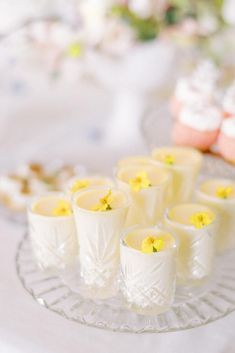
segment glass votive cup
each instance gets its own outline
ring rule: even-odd
[[[34,199],[30,204],[28,208],[28,216],[29,234],[33,253],[39,267],[44,270],[52,270],[63,269],[68,266],[73,265],[76,260],[78,252],[76,229],[73,214],[61,216],[54,216],[51,211],[57,206],[58,202],[65,201],[69,204],[69,200],[62,193],[52,192]]]
[[[95,187],[83,190],[74,195],[73,206],[77,230],[79,237],[79,244],[80,272],[83,284],[83,295],[90,298],[103,299],[114,296],[118,289],[117,279],[120,262],[120,235],[124,226],[129,205],[129,200],[126,194],[122,191],[116,188],[105,187]],[[103,211],[99,211],[93,210],[93,206],[106,196],[110,191],[112,192],[111,209]]]
[[[169,191],[168,196],[168,204],[172,205],[180,203],[189,202],[191,199],[194,192],[195,187],[195,183],[201,168],[202,162],[202,154],[195,149],[187,147],[164,147],[160,148],[153,149],[152,156],[156,165],[164,168],[170,172],[172,177],[172,187]]]
[[[180,285],[198,285],[204,283],[208,278],[213,270],[215,250],[215,240],[217,229],[217,219],[215,213],[209,208],[201,204],[192,204],[187,203],[176,205],[166,211],[164,222],[165,228],[176,235],[178,239],[177,276],[177,283]],[[197,228],[189,221],[192,216],[202,214],[202,213],[211,219],[211,223],[200,228]]]
[[[126,226],[128,227],[136,225],[148,226],[152,225],[152,226],[162,219],[167,202],[167,195],[171,182],[171,176],[169,172],[162,168],[158,167],[153,164],[140,165],[136,164],[131,166],[122,167],[117,170],[116,177],[118,186],[129,195],[131,202],[127,217]],[[137,191],[132,190],[130,183],[130,180],[135,179],[137,175],[143,171],[148,176],[151,186],[146,188],[142,188]]]
[[[230,179],[219,179],[207,179],[200,183],[196,192],[196,200],[201,203],[209,207],[214,210],[217,215],[218,219],[218,229],[216,239],[216,249],[219,254],[226,250],[231,249],[235,247],[235,182]],[[226,194],[228,191],[230,187],[232,192],[227,195]],[[220,196],[216,192],[221,193]]]
[[[134,227],[124,231],[122,236],[120,249],[121,266],[120,288],[124,298],[126,306],[131,310],[144,315],[155,315],[167,311],[173,304],[175,293],[176,271],[177,245],[177,241],[169,232],[157,227]],[[141,243],[148,235],[165,238],[168,242],[168,247],[158,252],[147,253],[141,252]],[[132,242],[132,247],[127,243]]]

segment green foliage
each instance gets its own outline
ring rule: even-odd
[[[221,25],[223,25],[223,22],[221,14],[221,9],[225,0],[169,0],[169,5],[161,16],[153,15],[147,18],[142,18],[132,11],[131,11],[127,5],[119,5],[113,6],[111,10],[111,14],[121,19],[127,23],[134,31],[138,40],[147,41],[156,38],[160,31],[161,30],[169,26],[173,26],[179,24],[186,18],[192,17],[197,19],[204,15],[208,15],[215,16]]]
[[[132,27],[136,34],[136,36],[139,40],[146,41],[154,39],[157,35],[158,33],[158,22],[156,18],[154,17],[150,17],[146,19],[139,17],[126,6],[118,5],[120,6],[114,6],[111,11],[112,14],[116,16],[121,18]]]

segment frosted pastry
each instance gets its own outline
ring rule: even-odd
[[[153,150],[152,155],[155,161],[156,165],[163,167],[171,173],[172,181],[172,186],[168,193],[168,203],[172,205],[177,203],[190,201],[194,190],[196,180],[201,168],[202,160],[202,154],[196,150],[192,148],[186,147],[161,147]]]
[[[235,118],[228,118],[223,121],[218,139],[218,146],[220,154],[227,160],[230,162],[235,163]]]
[[[74,210],[77,229],[79,235],[80,253],[80,270],[82,279],[84,283],[85,296],[99,298],[104,298],[112,296],[116,293],[117,287],[117,275],[119,266],[120,240],[120,234],[124,226],[129,205],[129,201],[125,193],[115,188],[104,187],[95,187],[83,190],[77,193],[74,198]]]
[[[14,172],[7,172],[1,175],[0,176],[0,201],[5,206],[15,211],[25,211],[30,200],[37,195],[43,194],[49,191],[62,190],[67,182],[75,174],[75,168],[69,165],[59,166],[52,168],[39,163],[27,163],[29,164],[24,164],[17,167]]]
[[[219,220],[218,230],[217,235],[216,241],[217,251],[221,252],[227,249],[232,249],[235,245],[235,181],[228,179],[208,179],[200,184],[196,195],[199,202],[204,204],[213,209],[217,213]]]
[[[196,105],[212,103],[217,101],[217,92],[215,86],[219,75],[217,69],[213,63],[207,60],[202,62],[201,62],[195,70],[190,76],[181,78],[178,81],[176,87],[175,92],[171,101],[171,112],[174,117],[178,118],[181,111],[185,105]]]
[[[133,165],[119,168],[117,174],[117,181],[120,188],[126,192],[127,192],[131,199],[131,203],[127,219],[127,226],[140,225],[155,225],[162,217],[167,199],[167,191],[171,181],[169,172],[161,168],[151,164],[147,165]]]
[[[174,299],[175,289],[176,267],[176,242],[172,235],[162,229],[156,228],[141,228],[139,227],[134,229],[125,231],[121,243],[121,290],[125,299],[128,308],[141,314],[150,315],[155,315],[165,311],[172,305]]]
[[[165,217],[165,226],[169,231],[178,236],[179,246],[178,250],[177,275],[179,283],[196,283],[207,278],[211,274],[213,266],[215,249],[215,238],[217,229],[216,226],[216,214],[209,208],[201,204],[181,204],[175,206],[166,212]]]
[[[177,145],[186,146],[190,146],[205,151],[209,149],[216,141],[219,134],[220,125],[221,125],[223,117],[222,112],[214,105],[208,105],[200,104],[202,105],[185,106],[179,114],[179,118],[174,124],[172,132],[172,136],[173,142]]]
[[[28,211],[29,232],[34,255],[40,268],[45,269],[54,269],[63,268],[73,263],[77,256],[78,247],[77,246],[77,240],[75,224],[70,202],[61,194],[56,193],[52,193],[45,196],[39,197],[30,204]]]

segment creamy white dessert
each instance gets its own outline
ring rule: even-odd
[[[97,298],[104,298],[112,296],[117,292],[117,277],[119,265],[119,258],[120,248],[119,244],[120,238],[120,234],[124,226],[129,205],[129,201],[124,192],[115,188],[104,187],[95,187],[80,191],[75,195],[73,206],[79,239],[80,249],[80,268],[81,276],[85,285],[85,290],[86,296]]]
[[[120,159],[117,164],[118,168],[128,166],[137,164],[138,165],[144,165],[154,163],[154,159],[149,156],[142,155],[136,155],[134,156],[130,156]]]
[[[64,268],[74,262],[77,256],[78,251],[76,231],[74,219],[70,202],[61,194],[57,193],[52,193],[38,198],[32,201],[28,209],[28,215],[29,231],[33,252],[38,264],[41,269],[53,269]]]
[[[195,284],[207,278],[211,274],[213,266],[215,249],[215,239],[217,228],[216,215],[211,209],[204,205],[197,203],[193,204],[189,203],[177,205],[168,210],[165,215],[165,225],[167,229],[178,237],[179,243],[177,265],[177,275],[179,283],[187,283]]]
[[[227,249],[235,248],[235,181],[228,179],[208,179],[200,184],[198,189],[196,195],[198,202],[202,203],[213,209],[216,212],[219,219],[218,229],[216,241],[216,246],[218,253],[222,252]]]
[[[72,196],[77,192],[83,189],[85,189],[89,187],[100,186],[108,186],[113,187],[114,183],[112,179],[107,177],[96,175],[91,176],[87,175],[89,176],[79,177],[74,177],[70,180],[69,181],[66,188],[66,193],[67,191],[68,195]]]
[[[201,168],[202,162],[202,154],[195,149],[187,147],[161,147],[153,150],[152,155],[155,161],[156,165],[164,168],[171,173],[172,181],[172,187],[168,194],[168,203],[172,205],[182,202],[188,202],[192,197],[195,185],[196,180]]]
[[[126,226],[141,225],[153,225],[162,218],[167,198],[167,191],[171,181],[169,172],[161,168],[151,164],[126,166],[118,169],[117,174],[117,181],[120,188],[129,194],[132,202],[129,209]]]
[[[172,304],[174,299],[175,289],[177,244],[172,235],[164,230],[155,227],[141,228],[139,227],[134,229],[125,231],[121,241],[121,290],[125,299],[128,308],[141,314],[150,315],[155,315],[168,310]]]

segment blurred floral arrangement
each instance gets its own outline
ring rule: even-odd
[[[72,77],[81,75],[77,65],[78,61],[82,65],[85,52],[91,48],[99,49],[105,53],[114,56],[121,56],[128,52],[134,45],[161,39],[171,41],[183,47],[188,46],[199,49],[207,56],[211,56],[216,59],[220,58],[222,50],[218,49],[218,39],[227,29],[229,24],[235,24],[234,12],[235,0],[106,0],[73,0],[65,1],[59,0],[60,8],[59,13],[50,9],[51,19],[41,16],[41,20],[34,18],[27,18],[24,34],[30,45],[34,45],[40,55],[44,54],[50,71],[54,77],[63,70]],[[230,46],[231,34],[226,32],[227,45]],[[31,9],[34,2],[30,1]]]

